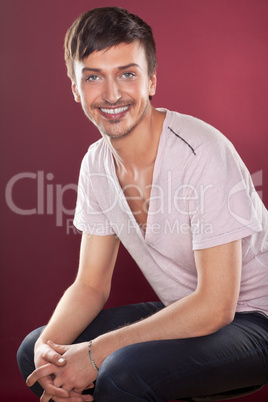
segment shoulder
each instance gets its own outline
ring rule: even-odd
[[[217,155],[230,154],[237,157],[239,157],[234,147],[228,138],[217,129],[211,125],[195,117],[188,115],[172,111],[167,111],[167,114],[163,132],[165,139],[165,148],[168,148],[172,155],[175,153],[177,157],[182,161],[190,160],[197,160],[201,157],[213,155],[217,157]]]
[[[107,146],[103,138],[100,139],[89,146],[86,156],[91,159],[99,158],[101,155],[107,151]]]
[[[200,147],[219,142],[223,142],[231,146],[230,140],[217,129],[211,125],[200,119],[192,116],[175,112],[170,112],[170,118],[169,123],[167,129],[171,131],[171,130],[178,135],[185,141],[191,145],[193,149],[197,152]]]
[[[82,161],[82,167],[86,168],[91,171],[98,171],[98,172],[104,169],[106,164],[110,161],[110,151],[106,143],[103,138],[102,138],[90,145]]]

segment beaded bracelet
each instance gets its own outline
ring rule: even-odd
[[[99,369],[95,362],[93,358],[92,353],[90,348],[92,344],[92,340],[90,340],[88,344],[89,355],[92,366],[98,371],[99,371]]]

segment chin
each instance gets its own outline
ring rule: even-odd
[[[113,139],[119,139],[127,136],[134,130],[132,129],[129,130],[125,132],[111,133],[112,132],[101,131],[102,135]]]
[[[116,123],[119,124],[120,122],[120,120],[116,120],[111,122],[113,129],[107,130],[104,127],[102,128],[99,127],[99,130],[103,136],[106,136],[110,138],[117,139],[122,138],[129,135],[134,130],[137,125],[138,124],[134,124],[133,126],[124,128],[116,127]]]

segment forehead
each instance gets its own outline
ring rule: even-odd
[[[116,69],[121,67],[125,65],[133,64],[137,64],[142,70],[148,68],[147,63],[145,51],[143,45],[138,41],[129,44],[123,43],[100,51],[96,51],[91,54],[83,59],[74,61],[74,69],[77,74],[85,67],[94,69],[105,70]]]

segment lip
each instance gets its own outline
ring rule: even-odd
[[[108,107],[102,108],[98,108],[98,109],[100,113],[105,119],[110,120],[116,120],[121,119],[129,112],[131,105],[124,105],[124,106],[113,108],[106,108]],[[106,109],[113,110],[125,107],[127,106],[127,109],[117,113],[111,114],[112,113],[107,113],[100,109]]]

